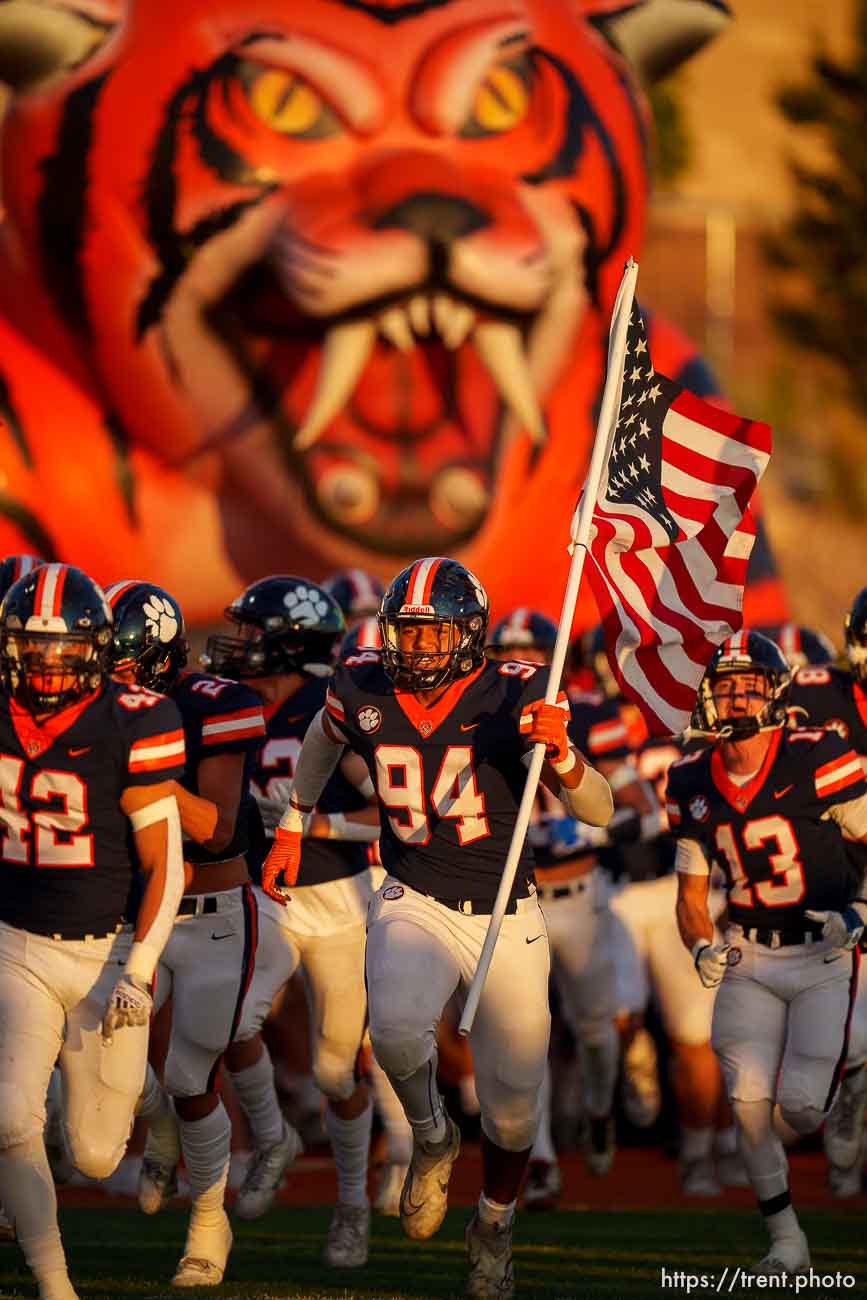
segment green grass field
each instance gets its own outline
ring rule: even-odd
[[[131,1209],[87,1208],[62,1209],[61,1225],[75,1285],[82,1300],[118,1300],[119,1296],[164,1300],[182,1295],[269,1300],[401,1300],[405,1297],[460,1297],[463,1293],[464,1267],[463,1233],[470,1211],[452,1209],[441,1231],[427,1244],[405,1240],[396,1220],[375,1219],[370,1261],[365,1269],[339,1275],[325,1269],[319,1255],[329,1216],[328,1209],[279,1208],[257,1223],[238,1225],[227,1280],[217,1289],[173,1292],[167,1284],[180,1254],[186,1220],[183,1209],[148,1219]],[[713,1287],[693,1289],[692,1296],[714,1294],[724,1268],[730,1269],[723,1292],[737,1297],[768,1293],[768,1289],[727,1289],[733,1267],[747,1265],[764,1253],[764,1232],[756,1214],[736,1211],[667,1211],[568,1212],[520,1218],[516,1239],[516,1281],[519,1300],[619,1300],[631,1297],[687,1296],[685,1285],[661,1287],[661,1268],[713,1276]],[[867,1279],[867,1226],[861,1213],[835,1211],[804,1213],[801,1219],[810,1239],[815,1273],[855,1275],[855,1287],[804,1286],[797,1294],[793,1285],[784,1293],[822,1300],[833,1295],[864,1296]],[[31,1297],[37,1295],[16,1246],[0,1246],[0,1298]]]

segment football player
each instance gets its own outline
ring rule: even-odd
[[[812,660],[795,673],[790,693],[791,717],[797,725],[826,727],[837,732],[861,758],[862,766],[867,767],[867,587],[856,596],[845,619],[844,633],[848,670],[836,667],[830,658]],[[823,1140],[829,1167],[829,1182],[832,1193],[841,1200],[859,1194],[862,1186],[862,1168],[865,1152],[865,1108],[867,1093],[867,963],[863,963],[859,978],[859,987],[852,1018],[847,1059],[838,1100],[825,1125]],[[853,843],[848,850],[855,878],[867,865],[867,850]],[[811,648],[814,642],[802,635],[801,644]]]
[[[123,1155],[145,1076],[152,978],[184,888],[181,835],[173,782],[183,772],[184,736],[177,708],[162,696],[107,679],[107,655],[111,640],[111,613],[102,590],[79,569],[51,562],[18,579],[6,594],[0,616],[0,853],[5,869],[0,901],[0,1197],[16,1226],[18,1239],[44,1300],[74,1300],[57,1223],[55,1191],[43,1143],[46,1087],[59,1054],[62,1075],[65,1137],[77,1167],[88,1176],[107,1179]],[[125,923],[133,880],[132,840],[144,883],[135,927]]]
[[[832,1106],[845,1058],[847,1031],[858,971],[857,943],[867,918],[864,879],[854,898],[843,834],[867,843],[867,786],[857,754],[833,731],[786,729],[789,669],[779,647],[758,633],[740,631],[715,651],[700,685],[695,717],[712,746],[671,766],[666,805],[677,840],[678,926],[704,986],[717,987],[712,1036],[740,1131],[743,1158],[771,1239],[770,1251],[751,1270],[761,1276],[806,1272],[811,1265],[807,1241],[791,1205],[786,1157],[771,1117],[778,1103],[783,1121],[800,1136],[816,1131]],[[723,942],[715,942],[707,901],[710,863],[725,871],[730,923]]]
[[[639,842],[620,845],[614,854],[605,852],[602,859],[620,876],[610,904],[616,931],[618,1016],[623,1054],[623,1102],[627,1117],[638,1127],[647,1127],[658,1118],[661,1102],[656,1046],[643,1021],[652,994],[671,1048],[671,1078],[679,1124],[679,1177],[685,1195],[706,1197],[721,1195],[721,1181],[742,1185],[744,1174],[736,1153],[736,1135],[725,1108],[720,1070],[709,1041],[714,993],[696,988],[690,955],[679,945],[674,910],[677,888],[674,872],[674,845],[667,831],[663,812],[661,827],[649,826]],[[654,791],[656,804],[662,804],[669,765],[685,753],[679,737],[650,737],[638,707],[623,699],[608,661],[603,627],[599,625],[584,635],[581,656],[607,700],[616,700],[628,732],[640,781]],[[718,916],[725,899],[716,887],[710,894],[712,915]]]
[[[4,557],[0,562],[0,602],[8,590],[19,578],[32,572],[45,562],[42,558],[29,554],[18,554]]]
[[[257,889],[260,911],[260,951],[256,972],[226,1064],[249,1120],[256,1150],[238,1197],[235,1212],[245,1219],[259,1218],[270,1207],[285,1170],[300,1148],[280,1116],[270,1059],[259,1032],[277,992],[301,964],[310,1007],[314,1080],[327,1098],[325,1121],[336,1163],[338,1198],[324,1249],[324,1261],[334,1267],[358,1267],[367,1261],[370,1217],[366,1186],[372,1112],[366,1086],[357,1076],[356,1063],[365,1028],[364,959],[366,908],[373,891],[368,850],[380,831],[369,778],[359,757],[348,755],[325,787],[309,826],[301,872],[293,888],[291,907],[282,907]],[[345,628],[338,604],[323,588],[303,578],[276,576],[255,582],[225,611],[235,633],[208,638],[207,659],[220,672],[241,680],[256,692],[267,718],[267,732],[256,753],[251,785],[264,825],[266,840],[251,853],[251,869],[256,880],[286,804],[303,738],[324,704],[335,645]]]
[[[383,593],[382,583],[375,577],[360,569],[350,569],[332,573],[323,581],[322,586],[334,599],[342,612],[346,628],[351,631],[363,620],[375,618],[378,612]]]
[[[824,633],[801,625],[788,623],[769,627],[757,627],[753,629],[765,635],[779,646],[789,666],[793,673],[804,667],[833,664],[837,657],[837,651],[834,645]]]
[[[254,754],[265,729],[260,700],[235,682],[196,672],[184,672],[187,653],[183,615],[173,596],[153,583],[122,580],[106,591],[114,616],[111,664],[116,677],[169,695],[182,715],[187,757],[178,795],[182,826],[189,833],[184,847],[187,879],[177,916],[158,965],[155,993],[156,1009],[172,997],[172,1027],[164,1078],[166,1091],[172,1097],[193,1201],[184,1251],[171,1284],[179,1287],[219,1285],[233,1239],[223,1204],[230,1157],[231,1125],[217,1088],[221,1059],[236,1030],[253,973],[258,933],[257,909],[244,856],[248,846],[249,782]],[[177,1139],[170,1129],[150,1123],[139,1182],[139,1204],[145,1213],[157,1212],[176,1189]],[[147,1117],[153,1108],[146,1096],[139,1112]],[[199,814],[209,822],[204,831],[195,829]]]
[[[615,1023],[615,948],[611,914],[608,907],[609,880],[599,863],[596,849],[607,842],[617,822],[616,814],[606,831],[584,827],[566,814],[560,801],[546,786],[540,786],[530,836],[536,858],[538,893],[548,932],[554,979],[579,1050],[586,1116],[585,1155],[590,1171],[600,1176],[609,1172],[614,1156],[613,1102],[619,1062],[619,1041]],[[632,764],[627,734],[618,706],[598,692],[569,692],[570,721],[567,729],[572,742],[610,782],[617,806],[636,810],[625,819],[635,837],[640,833],[639,816],[653,811]],[[493,627],[486,653],[495,660],[550,664],[557,635],[557,625],[539,612],[519,607]],[[531,1155],[523,1201],[528,1209],[554,1209],[561,1184],[550,1128],[550,1078],[546,1078],[539,1129]]]
[[[553,791],[561,790],[570,814],[594,825],[606,825],[614,808],[608,783],[572,748],[567,735],[568,703],[544,704],[547,670],[530,664],[486,661],[484,651],[489,601],[477,578],[454,559],[432,557],[417,561],[397,575],[383,598],[380,614],[382,653],[367,652],[338,666],[324,709],[309,726],[298,762],[289,803],[263,871],[263,887],[279,900],[294,894],[305,822],[347,744],[365,759],[380,805],[380,851],[388,876],[369,907],[366,969],[372,1045],[403,1105],[413,1131],[413,1151],[399,1210],[406,1235],[425,1240],[438,1229],[446,1212],[448,1180],[460,1146],[458,1128],[445,1111],[437,1089],[436,1029],[443,1007],[454,992],[464,996],[479,960],[523,788],[528,745],[542,741],[549,752],[543,778]],[[515,1203],[537,1129],[549,1034],[547,933],[534,886],[532,850],[525,844],[470,1038],[482,1124],[483,1191],[467,1231],[470,1296],[512,1297],[512,1225]]]

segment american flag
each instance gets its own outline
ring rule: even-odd
[[[639,304],[634,300],[629,321],[619,410],[590,532],[590,578],[605,630],[609,660],[623,692],[638,704],[653,734],[675,734],[687,727],[704,668],[717,646],[742,626],[743,588],[756,530],[747,506],[771,454],[771,428],[713,407],[653,369]]]

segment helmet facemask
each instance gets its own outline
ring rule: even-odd
[[[383,664],[395,687],[415,692],[435,690],[473,671],[484,657],[483,644],[486,626],[485,619],[479,614],[470,615],[466,619],[446,618],[420,618],[417,614],[402,617],[398,614],[380,613],[378,621],[381,635]],[[439,627],[439,649],[406,650],[401,647],[401,627]]]
[[[249,679],[298,673],[321,678],[330,674],[334,638],[331,633],[318,634],[309,630],[295,633],[281,626],[279,630],[271,632],[257,625],[242,622],[233,617],[231,609],[226,611],[227,618],[239,628],[238,634],[217,634],[208,638],[202,662],[209,672],[238,681]]]
[[[786,700],[791,676],[749,662],[706,674],[700,683],[696,710],[698,730],[711,734],[718,740],[737,741],[751,738],[762,731],[776,729],[786,724]],[[748,676],[763,680],[765,684],[762,707],[753,713],[736,715],[724,718],[720,716],[714,691],[718,683],[734,676]]]
[[[33,714],[50,714],[58,712],[99,687],[105,674],[110,631],[104,628],[94,632],[75,631],[70,633],[53,631],[42,632],[8,629],[3,632],[0,645],[4,681],[11,697]]]

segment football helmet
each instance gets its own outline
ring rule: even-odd
[[[480,582],[464,565],[451,558],[429,557],[414,562],[397,575],[383,597],[378,619],[382,644],[383,666],[396,687],[413,691],[429,691],[470,673],[484,662],[484,646],[489,614],[488,597]],[[448,631],[438,651],[410,651],[401,648],[400,627],[420,624],[438,625]]]
[[[699,687],[694,717],[696,729],[725,740],[741,740],[755,735],[760,731],[784,726],[787,719],[786,708],[791,672],[779,646],[767,637],[753,630],[741,630],[721,644],[710,659]],[[715,683],[720,677],[735,674],[756,674],[763,677],[768,687],[767,701],[759,713],[723,719],[719,716],[713,692]]]
[[[377,615],[383,594],[383,587],[379,579],[361,569],[348,569],[333,573],[322,582],[322,587],[333,596],[343,614],[347,627],[351,628],[356,622]]]
[[[365,649],[381,650],[381,639],[377,617],[364,618],[348,632],[341,643],[338,656],[341,659]]]
[[[110,663],[113,672],[133,671],[136,684],[164,693],[170,691],[188,660],[188,648],[182,611],[172,595],[154,584],[137,580],[125,580],[112,584],[105,593],[113,614],[113,630]]]
[[[107,673],[112,621],[111,612],[102,589],[80,569],[60,563],[46,563],[19,578],[9,589],[0,608],[0,673],[7,692],[33,714],[53,714],[101,685]]]
[[[542,654],[546,663],[551,661],[557,634],[557,625],[542,614],[525,607],[521,607],[514,610],[505,618],[497,622],[491,632],[488,643],[488,650],[494,652],[495,657],[520,659],[528,651],[536,651]]]
[[[853,676],[860,682],[867,680],[867,586],[857,594],[845,619],[844,630],[846,654]]]
[[[830,639],[820,631],[792,623],[763,627],[753,629],[772,639],[780,647],[793,673],[804,666],[822,666],[835,662],[837,651]]]
[[[29,554],[8,555],[0,561],[0,602],[11,586],[21,577],[26,575],[46,562],[42,558]]]
[[[260,580],[248,587],[225,611],[225,617],[239,628],[239,635],[220,634],[209,637],[202,662],[210,671],[235,680],[300,672],[308,676],[328,676],[332,669],[332,655],[336,641],[346,631],[343,614],[334,598],[322,587],[304,578],[292,576],[272,576]]]

